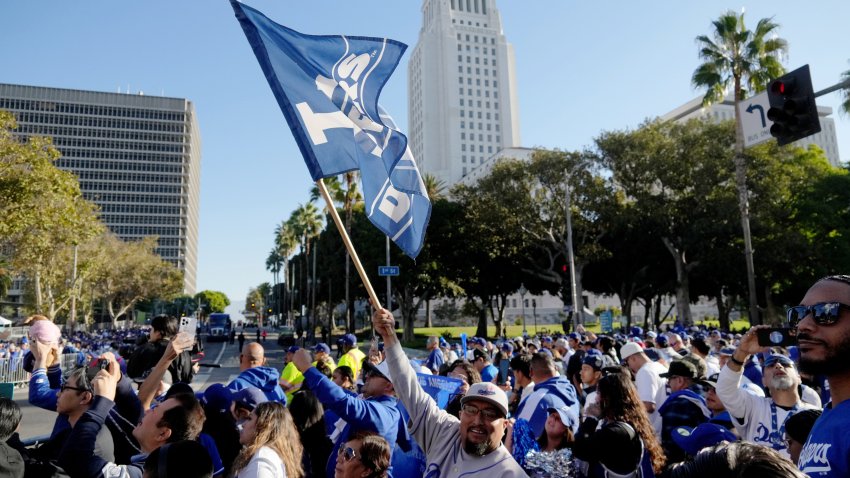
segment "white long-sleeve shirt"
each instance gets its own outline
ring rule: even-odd
[[[791,410],[776,405],[770,397],[759,397],[740,387],[742,372],[734,372],[726,365],[721,371],[717,381],[716,394],[732,417],[732,421],[743,440],[770,447],[778,451],[785,456],[790,458],[784,442],[784,424],[786,419],[799,410],[817,407],[799,401]]]
[[[237,474],[237,478],[286,478],[286,474],[285,467],[281,459],[273,449],[263,446],[254,454],[248,464]]]

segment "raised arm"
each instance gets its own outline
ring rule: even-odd
[[[446,432],[451,425],[458,426],[459,420],[438,407],[434,400],[421,388],[416,375],[407,358],[395,333],[395,321],[391,313],[384,308],[375,312],[372,318],[374,329],[383,339],[385,345],[386,361],[391,374],[393,378],[392,382],[397,396],[411,416],[408,425],[409,430],[426,453],[439,441],[443,442],[449,438]]]

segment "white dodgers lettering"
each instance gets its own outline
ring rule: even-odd
[[[403,219],[410,209],[410,199],[408,195],[397,190],[390,184],[387,188],[378,208],[382,213],[397,223]]]
[[[344,98],[338,106],[340,110],[327,113],[316,113],[307,102],[297,103],[295,106],[304,124],[311,141],[315,145],[325,144],[328,140],[325,132],[330,129],[346,128],[351,130],[355,135],[365,130],[373,146],[370,153],[380,158],[383,152],[383,145],[379,138],[373,133],[379,134],[384,131],[384,126],[372,120],[365,112],[359,93],[360,85],[358,81],[371,62],[373,56],[365,53],[358,55],[352,53],[340,62],[336,69],[336,75],[340,80],[319,75],[315,79],[316,89],[322,93],[328,100],[333,100],[334,93],[338,87],[344,92]]]
[[[831,467],[827,455],[828,449],[833,445],[821,443],[808,443],[802,451],[798,461],[799,467],[802,472],[808,474],[819,472],[831,472]]]

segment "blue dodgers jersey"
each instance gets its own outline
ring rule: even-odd
[[[847,459],[850,454],[850,435],[846,434],[850,426],[850,400],[846,400],[834,408],[825,408],[821,417],[817,420],[801,453],[798,462],[799,469],[811,478],[823,478],[830,477],[841,478],[850,476],[850,464]]]

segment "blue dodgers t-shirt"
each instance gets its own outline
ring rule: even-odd
[[[802,450],[798,462],[798,466],[802,472],[813,478],[824,478],[829,477],[842,478],[850,476],[850,464],[847,459],[850,454],[850,434],[846,434],[850,426],[850,400],[845,400],[833,408],[829,407],[824,409],[822,414],[813,427],[807,441]]]

